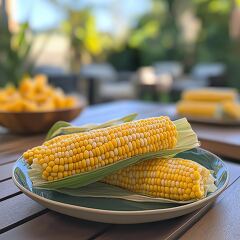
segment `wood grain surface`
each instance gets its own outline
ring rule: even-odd
[[[0,183],[0,202],[10,197],[19,193],[20,193],[20,191],[15,185],[12,180],[13,179],[9,179],[9,180],[4,181]]]
[[[22,221],[27,218],[40,212],[45,209],[44,207],[33,201],[23,194],[8,199],[2,202],[1,201],[0,210],[1,215],[0,222],[0,233],[2,230],[2,232],[11,225],[15,224],[18,222]]]
[[[240,239],[238,229],[234,224],[239,218],[239,207],[237,199],[239,199],[240,164],[225,161],[230,173],[229,189],[219,197],[216,204],[212,206],[207,206],[191,214],[170,220],[161,222],[137,225],[110,225],[84,221],[52,212],[44,208],[21,193],[15,186],[10,178],[13,164],[23,151],[34,146],[41,144],[44,139],[44,135],[32,135],[28,136],[11,134],[3,130],[0,136],[0,234],[0,239],[42,239],[42,235],[46,239],[120,239],[176,239],[187,231],[182,237],[182,239],[191,239],[189,237],[204,233],[208,231],[208,239]],[[158,116],[162,114],[166,115],[171,113],[171,106],[147,103],[143,103],[134,101],[123,101],[110,104],[103,104],[87,108],[73,123],[77,125],[88,123],[99,123],[134,112],[139,114],[138,118],[142,118],[154,116]],[[236,161],[239,157],[234,154],[239,151],[238,134],[239,129],[231,130],[224,143],[225,130],[202,126],[194,126],[194,127],[201,139],[203,146],[209,149],[213,149],[212,142],[221,144],[215,148],[213,152],[226,156],[230,156]],[[215,131],[223,133],[215,135],[218,137],[214,140]],[[235,136],[235,141],[230,140],[232,134]],[[203,140],[211,135],[210,140]],[[231,153],[226,147],[231,146]],[[210,225],[213,226],[210,231],[208,230]],[[220,238],[226,234],[227,238]]]
[[[207,212],[211,205],[206,205],[205,207],[190,214],[173,219],[168,220],[164,221],[144,224],[138,225],[140,224],[132,225],[113,225],[112,228],[107,231],[95,239],[99,240],[120,240],[125,239],[123,240],[142,239],[157,239],[161,240],[166,239],[175,239],[179,236],[185,231]]]
[[[79,239],[84,240],[91,239],[107,230],[110,226],[110,225],[99,223],[84,221],[67,216],[62,215],[57,213],[52,212],[50,213],[46,213],[38,217],[3,234],[0,237],[1,240],[16,240],[14,239],[22,240],[33,239],[40,240],[44,239],[48,240],[52,239],[63,240],[65,239],[70,240],[74,240]]]
[[[0,182],[8,179],[11,177],[12,167],[13,169],[14,162],[10,163],[3,165],[0,166]]]
[[[221,199],[221,201],[213,208],[189,230],[181,237],[181,240],[188,240],[194,238],[194,240],[199,240],[205,239],[231,240],[240,239],[240,231],[239,227],[240,217],[240,178],[238,178],[235,183],[227,189],[225,193],[225,197]]]

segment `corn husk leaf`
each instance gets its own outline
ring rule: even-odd
[[[136,112],[132,114],[128,115],[118,119],[114,119],[106,122],[102,124],[88,124],[80,126],[72,126],[70,123],[62,121],[55,123],[49,131],[47,135],[46,140],[49,140],[55,137],[60,135],[64,135],[89,131],[98,129],[103,128],[109,127],[123,123],[129,122],[134,120],[137,116]]]
[[[143,195],[135,193],[132,192],[122,188],[108,184],[100,182],[96,182],[86,186],[79,188],[74,189],[66,188],[59,189],[55,190],[55,191],[68,195],[75,197],[84,197],[105,198],[122,199],[124,200],[136,202],[162,203],[169,203],[186,204],[197,201],[197,199],[194,199],[186,201],[181,201],[173,200],[162,198],[156,198]],[[205,193],[210,193],[216,191],[217,187],[214,184],[214,180],[215,180],[212,176],[211,188]]]
[[[195,201],[197,200],[185,201],[178,201],[167,199],[161,198],[157,198],[149,197],[147,196],[134,193],[122,188],[108,184],[100,182],[98,182],[79,188],[73,189],[67,188],[63,188],[55,190],[55,191],[68,195],[75,197],[89,197],[104,198],[108,198],[121,199],[136,202],[148,202],[173,203],[178,203],[185,204],[190,203]]]
[[[71,124],[65,121],[59,121],[57,122],[52,126],[48,132],[46,137],[45,139],[46,141],[50,139],[51,139],[54,134],[58,129],[71,126]]]
[[[41,178],[41,174],[42,170],[40,165],[33,163],[29,171],[29,175],[33,183],[33,187],[38,187],[50,189],[71,188],[79,188],[98,181],[111,174],[121,169],[126,167],[137,163],[141,161],[147,160],[158,157],[161,158],[167,158],[172,157],[179,153],[199,146],[199,142],[195,133],[192,129],[186,118],[184,118],[174,121],[178,132],[177,146],[173,149],[164,150],[157,152],[153,152],[140,155],[125,159],[88,172],[78,174],[64,178],[59,180],[51,181],[46,181]]]

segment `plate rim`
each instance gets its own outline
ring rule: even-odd
[[[218,196],[227,186],[229,182],[229,177],[230,175],[228,167],[226,165],[223,160],[213,153],[204,149],[203,150],[205,151],[212,154],[219,159],[225,168],[226,168],[227,176],[226,180],[222,187],[220,188],[211,195],[207,197],[197,201],[190,203],[170,208],[160,209],[135,210],[131,211],[123,210],[118,211],[116,210],[108,210],[79,206],[60,202],[49,199],[46,198],[32,192],[25,188],[19,183],[15,177],[14,172],[14,171],[16,167],[16,161],[15,163],[12,170],[12,178],[14,183],[20,190],[31,198],[30,196],[31,196],[35,199],[39,199],[39,202],[43,202],[52,205],[59,207],[62,207],[67,209],[78,210],[100,214],[111,215],[122,215],[127,216],[138,215],[142,215],[142,214],[146,215],[165,213],[179,211],[200,205],[206,203],[206,204],[210,201]]]

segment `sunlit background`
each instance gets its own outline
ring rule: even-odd
[[[136,0],[7,0],[1,0],[0,25],[0,80],[1,86],[11,83],[16,84],[27,74],[32,75],[39,73],[45,73],[52,84],[62,87],[66,92],[73,92],[85,95],[90,104],[121,99],[138,99],[167,102],[178,100],[182,91],[188,88],[195,88],[205,86],[232,87],[240,89],[240,1],[236,0]]]

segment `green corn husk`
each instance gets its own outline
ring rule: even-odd
[[[158,157],[161,158],[167,158],[172,157],[179,153],[200,146],[199,142],[195,133],[192,129],[186,118],[184,118],[174,121],[178,132],[177,146],[173,149],[169,149],[156,152],[147,153],[122,160],[91,171],[89,172],[81,173],[58,180],[50,181],[43,180],[41,177],[42,169],[40,165],[35,163],[32,164],[29,170],[29,175],[34,187],[38,187],[50,189],[69,188],[75,188],[82,187],[100,180],[116,171],[128,166],[135,164],[141,161],[147,160]],[[101,126],[106,126],[106,124]]]
[[[103,128],[110,127],[115,125],[132,121],[138,116],[136,115],[138,114],[134,113],[123,117],[119,119],[114,119],[106,122],[102,124],[90,124],[82,125],[81,127],[77,126],[73,126],[69,123],[68,122],[60,121],[56,122],[51,128],[48,133],[45,140],[49,140],[60,135],[68,135],[68,134],[84,132],[98,129]]]
[[[197,201],[199,199],[194,199],[186,201],[182,201],[172,200],[164,198],[159,198],[147,196],[132,192],[122,188],[101,182],[96,182],[86,186],[74,189],[69,188],[65,188],[57,189],[55,191],[68,195],[75,197],[84,197],[105,198],[122,199],[124,200],[136,202],[162,203],[170,203],[185,204]],[[205,197],[207,196],[207,193],[211,193],[216,191],[217,189],[216,185],[214,184],[215,178],[211,175],[210,174],[208,185],[205,194],[204,198]]]
[[[194,199],[186,201],[181,201],[173,200],[162,198],[151,197],[137,193],[132,192],[128,190],[115,186],[101,182],[97,182],[80,188],[74,189],[65,188],[54,190],[57,192],[62,193],[66,195],[75,197],[94,198],[120,199],[134,202],[149,203],[183,204],[187,204],[193,202],[198,201],[198,199]],[[226,168],[224,172],[222,164],[221,166],[218,161],[216,156],[200,148],[189,150],[176,156],[177,157],[188,159],[210,170],[211,175],[209,177],[204,189],[205,189],[205,193],[204,198],[210,195],[221,187],[221,183],[226,177]],[[38,188],[37,192],[42,192],[42,190]]]
[[[55,136],[57,136],[58,133],[60,129],[68,127],[69,127],[73,126],[69,123],[65,121],[59,121],[55,123],[48,132],[46,137],[45,139],[46,141],[49,140]]]

